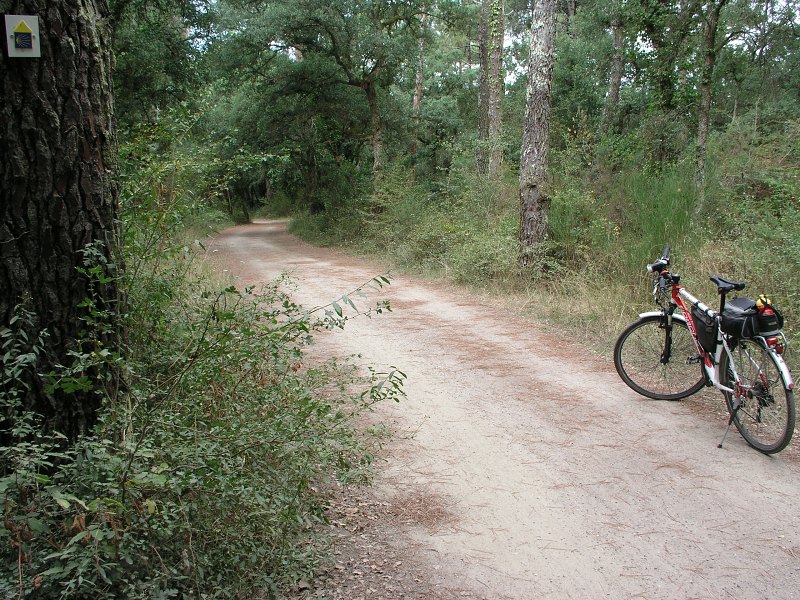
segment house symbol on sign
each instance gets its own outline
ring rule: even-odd
[[[13,30],[14,44],[15,49],[33,49],[33,33],[31,29],[24,20],[21,20]]]

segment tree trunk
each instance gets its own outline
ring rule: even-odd
[[[414,137],[412,143],[411,154],[415,157],[418,151],[419,140],[420,112],[423,92],[424,74],[424,58],[421,53],[418,62],[417,71],[415,75],[415,90],[412,104],[412,108],[414,127]]]
[[[574,26],[574,18],[577,12],[577,0],[566,0],[566,13],[567,17],[566,24],[566,29],[571,39],[576,39],[576,34]]]
[[[489,142],[489,106],[490,102],[489,89],[489,6],[490,0],[481,0],[481,15],[479,29],[479,79],[478,102],[478,143],[476,160],[478,174],[483,175],[488,174],[489,160],[488,146]]]
[[[604,123],[607,129],[615,128],[618,112],[620,91],[624,68],[624,43],[622,21],[617,0],[614,6],[614,14],[611,26],[613,38],[613,48],[612,63],[609,81],[609,85],[606,102],[604,118]]]
[[[273,191],[268,170],[265,170],[264,193],[264,198],[266,202],[271,202],[273,195]]]
[[[712,103],[712,79],[717,55],[716,38],[720,13],[727,0],[719,0],[718,2],[710,1],[704,14],[704,30],[702,51],[704,60],[701,74],[700,87],[700,101],[698,109],[698,124],[696,154],[695,185],[697,196],[697,201],[695,207],[695,214],[700,214],[704,208],[705,198],[705,184],[707,149],[710,117],[710,111]]]
[[[551,104],[552,73],[554,61],[555,13],[555,0],[536,0],[532,14],[530,56],[528,71],[527,101],[523,135],[520,168],[520,248],[519,261],[521,266],[526,267],[532,264],[536,253],[546,238],[549,199],[546,188],[547,166]]]
[[[93,427],[102,398],[98,391],[47,391],[43,375],[61,366],[72,367],[71,351],[88,352],[117,346],[113,316],[117,311],[117,289],[113,281],[100,281],[86,273],[87,264],[107,276],[113,274],[114,253],[117,246],[117,192],[113,184],[117,166],[112,92],[109,11],[106,0],[14,0],[3,5],[7,13],[38,15],[42,58],[0,59],[0,84],[2,91],[0,142],[0,214],[0,330],[8,327],[19,304],[35,315],[27,336],[31,339],[46,331],[45,348],[32,379],[23,407],[42,414],[45,432],[59,431],[72,440]],[[94,328],[86,321],[90,310],[87,298],[101,314],[106,326]],[[114,373],[97,370],[84,375],[103,380]]]
[[[303,204],[307,206],[312,214],[318,214],[323,212],[325,208],[323,200],[318,192],[320,176],[320,170],[314,149],[313,142],[309,151],[304,152],[301,161],[303,172]]]
[[[504,0],[489,0],[488,65],[488,144],[489,148],[488,167],[488,177],[493,178],[499,177],[503,155],[503,144],[502,140],[503,120],[502,102],[504,94],[504,88],[505,72],[503,68],[504,18]]]
[[[418,41],[418,53],[417,66],[415,76],[415,89],[412,102],[413,125],[414,127],[411,151],[412,156],[416,158],[419,144],[420,114],[423,93],[424,75],[425,61],[424,52],[425,48],[422,36],[425,26],[424,19],[421,19],[420,28],[420,37]]]
[[[374,80],[368,79],[362,85],[367,97],[371,118],[372,136],[373,164],[373,177],[377,180],[382,176],[384,167],[383,156],[383,137],[382,120],[380,114],[376,86]]]

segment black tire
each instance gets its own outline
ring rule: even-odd
[[[617,372],[625,383],[636,392],[650,398],[660,400],[680,400],[697,392],[705,385],[706,379],[697,348],[686,323],[680,320],[674,319],[671,331],[671,356],[665,361],[661,359],[664,354],[667,333],[664,316],[658,315],[648,315],[631,324],[620,335],[614,347],[614,362]]]
[[[760,452],[771,454],[779,452],[789,444],[794,432],[796,409],[792,391],[787,389],[781,375],[777,357],[771,352],[767,351],[760,342],[753,340],[737,340],[732,344],[731,355],[742,385],[742,394],[723,392],[729,412],[733,417],[733,422],[746,442]],[[727,353],[723,353],[720,363],[721,380],[724,385],[733,389],[738,390]]]

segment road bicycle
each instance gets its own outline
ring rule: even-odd
[[[680,285],[680,275],[669,271],[670,249],[666,247],[660,259],[646,267],[654,276],[653,295],[660,310],[640,314],[638,319],[623,330],[614,347],[614,364],[622,380],[636,392],[652,399],[677,400],[690,396],[706,386],[713,386],[723,392],[730,417],[719,447],[723,444],[733,423],[747,443],[760,452],[771,454],[782,451],[791,441],[795,424],[794,382],[783,356],[788,343],[782,331],[783,318],[768,298],[762,294],[756,301],[745,298],[725,299],[729,293],[743,291],[745,283],[712,276],[720,297],[719,311],[713,310]]]

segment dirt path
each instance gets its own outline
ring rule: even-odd
[[[407,373],[407,400],[377,409],[397,434],[384,453],[376,487],[370,499],[351,508],[352,521],[340,523],[342,542],[339,565],[317,596],[351,598],[476,598],[499,599],[574,598],[710,598],[765,599],[800,598],[800,466],[796,442],[776,458],[752,451],[734,431],[721,451],[716,447],[725,424],[702,397],[676,403],[648,401],[629,390],[618,378],[611,365],[497,306],[444,287],[398,276],[380,296],[390,299],[394,312],[375,319],[353,320],[345,329],[322,336],[322,347],[344,355],[359,353],[379,370],[394,365]],[[261,283],[287,270],[299,283],[294,298],[307,306],[329,302],[383,271],[383,267],[303,243],[286,234],[284,222],[266,222],[229,229],[216,239],[212,249],[244,283]],[[713,394],[711,404],[718,410],[721,399]]]

